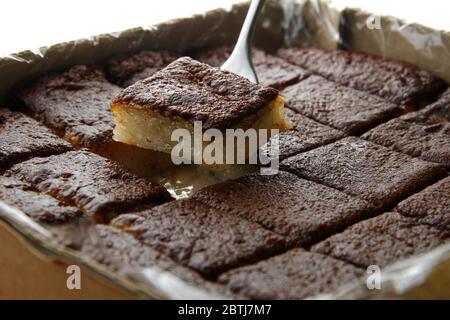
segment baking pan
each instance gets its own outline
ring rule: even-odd
[[[7,205],[0,200],[0,298],[87,298],[208,299],[221,297],[186,283],[174,276],[155,267],[120,275],[75,251],[60,245],[50,237],[49,232],[28,217],[25,213]],[[448,32],[436,30],[413,23],[406,23],[392,16],[380,16],[382,29],[367,28],[367,20],[373,17],[372,13],[353,8],[337,9],[328,1],[285,1],[268,1],[257,26],[254,40],[256,45],[270,52],[282,46],[300,46],[330,49],[343,48],[352,51],[363,52],[405,61],[416,65],[450,82],[450,36]],[[0,58],[0,104],[8,105],[11,89],[24,79],[64,69],[75,64],[101,63],[118,54],[130,54],[147,49],[167,49],[183,53],[196,49],[234,43],[248,8],[248,3],[244,2],[233,6],[230,10],[217,9],[203,14],[175,20],[149,27],[139,26],[133,29],[90,37],[14,54]],[[353,299],[386,298],[450,298],[450,244],[438,248],[423,255],[401,261],[383,270],[381,290],[369,290],[364,282],[350,284],[333,293],[315,297],[330,299],[349,298]],[[70,265],[79,265],[83,274],[83,289],[78,292],[68,290],[65,283],[67,277],[66,268]]]

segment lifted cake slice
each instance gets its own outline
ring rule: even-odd
[[[223,132],[227,129],[241,128],[245,130],[249,128],[260,129],[278,129],[283,132],[288,129],[290,125],[284,118],[284,104],[283,99],[276,89],[265,87],[254,84],[239,76],[207,65],[186,57],[182,57],[147,79],[140,81],[124,90],[112,101],[111,108],[115,121],[114,140],[144,148],[170,153],[177,142],[171,140],[172,132],[176,129],[187,129],[192,135],[194,131],[194,121],[200,121],[202,125],[202,130],[217,129]]]

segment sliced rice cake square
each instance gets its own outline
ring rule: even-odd
[[[376,212],[374,207],[367,202],[320,184],[302,179],[290,173],[280,171],[277,175],[263,175],[253,174],[207,187],[194,194],[193,198],[224,212],[229,216],[238,216],[257,223],[265,228],[280,234],[294,238],[299,245],[306,246],[325,238],[339,231],[356,222],[371,216]]]
[[[376,217],[358,223],[350,227],[343,232],[332,236],[312,247],[312,251],[328,255],[341,260],[346,261],[354,265],[366,268],[371,265],[376,265],[382,268],[401,259],[427,252],[434,248],[450,241],[450,231],[443,230],[419,223],[414,219],[403,216],[395,212],[388,212]]]
[[[332,293],[344,285],[356,282],[361,281],[364,275],[364,270],[358,268],[348,263],[321,254],[309,252],[301,249],[295,249],[285,253],[251,265],[231,270],[221,275],[218,279],[219,283],[224,284],[234,292],[239,293],[254,299],[298,299],[311,298],[321,294]]]
[[[400,113],[400,107],[394,104],[387,102],[379,97],[350,88],[328,80],[320,76],[313,75],[298,83],[288,87],[283,90],[283,94],[285,98],[286,106],[304,115],[321,123],[343,131],[349,134],[359,134],[386,120],[388,120]]]
[[[84,221],[80,224],[74,223],[65,225],[55,229],[57,240],[63,244],[79,251],[84,255],[122,275],[132,276],[136,279],[143,281],[150,279],[158,282],[162,291],[158,293],[163,296],[170,294],[172,298],[186,299],[191,298],[205,299],[236,298],[240,297],[221,285],[208,281],[196,272],[177,263],[166,255],[142,243],[129,234],[116,228],[106,225],[94,225]],[[183,292],[174,292],[173,287],[181,288]]]
[[[447,229],[450,230],[450,177],[448,177],[436,183],[404,200],[397,205],[395,210],[401,213],[402,215],[414,218],[420,222],[426,224]]]
[[[285,250],[293,244],[291,240],[264,229],[256,224],[207,206],[198,201],[190,200],[181,200],[168,203],[145,211],[121,215],[112,221],[112,225],[120,228],[132,234],[140,241],[168,255],[175,260],[198,271],[208,277],[213,278],[223,271],[267,257]]]
[[[22,101],[27,112],[76,146],[85,147],[95,151],[112,140],[112,118],[109,108],[109,102],[120,92],[121,88],[110,83],[106,80],[105,75],[101,68],[81,65],[77,65],[64,72],[41,77],[19,87],[17,91],[18,98]]]
[[[446,90],[448,91],[436,102],[420,111],[410,113],[378,126],[363,135],[363,138],[374,142],[400,152],[428,161],[443,164],[450,168],[450,90]]]
[[[280,169],[289,171],[307,179],[320,183],[366,200],[384,209],[388,209],[399,201],[420,190],[445,175],[445,170],[442,166],[431,163],[396,152],[382,146],[354,137],[347,137],[331,144],[308,151],[283,160],[280,164]]]
[[[70,144],[57,136],[48,129],[29,117],[21,113],[0,108],[0,173],[12,165],[30,158],[40,156],[48,156],[54,154],[58,154],[70,150],[71,148]]]
[[[384,59],[370,55],[339,50],[329,51],[313,48],[282,48],[276,53],[281,57],[312,72],[343,85],[378,96],[392,103],[412,108],[423,106],[434,99],[436,95],[447,86],[442,80],[425,71],[408,64],[396,61]]]
[[[171,200],[169,193],[165,189],[131,173],[115,162],[101,157],[93,153],[83,150],[79,150],[45,158],[35,158],[14,166],[4,174],[28,182],[33,187],[66,203],[76,206],[91,215],[96,214],[99,220],[107,220],[112,216],[125,211],[129,211],[137,208],[156,205]]]
[[[291,109],[285,107],[285,118],[292,124],[292,128],[277,135],[278,139],[278,144],[279,158],[282,160],[298,153],[307,151],[316,147],[330,143],[344,137],[345,133],[317,122],[291,110]],[[262,147],[266,154],[269,154],[270,149],[270,145],[266,145]]]
[[[8,205],[21,211],[35,220],[35,221],[51,225],[60,224],[74,220],[82,216],[80,209],[67,205],[44,193],[39,192],[28,184],[15,178],[0,176],[0,200]]]

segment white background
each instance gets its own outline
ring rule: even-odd
[[[150,25],[170,19],[203,12],[218,7],[229,7],[240,0],[69,0],[2,0],[0,4],[0,56],[26,49],[33,49],[67,40],[71,40],[107,32],[118,31],[141,25]],[[338,7],[348,3],[370,9],[373,13],[394,15],[410,21],[416,21],[439,29],[450,30],[450,1],[443,0],[332,0]]]

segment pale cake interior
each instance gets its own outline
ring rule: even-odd
[[[180,128],[187,129],[193,136],[194,130],[193,124],[178,117],[165,117],[158,113],[141,108],[136,108],[131,105],[118,103],[114,103],[110,106],[115,121],[114,140],[146,149],[149,149],[170,154],[174,146],[179,142],[170,140],[173,131]],[[275,99],[271,101],[255,115],[245,118],[232,128],[234,129],[239,128],[246,129],[250,128],[257,129],[278,129],[281,131],[287,131],[292,125],[284,118],[284,98],[279,94]],[[230,170],[230,165],[220,164],[208,165],[204,164],[209,170],[216,171]],[[195,150],[193,145],[191,154],[193,158],[195,152],[200,152],[203,150]]]

